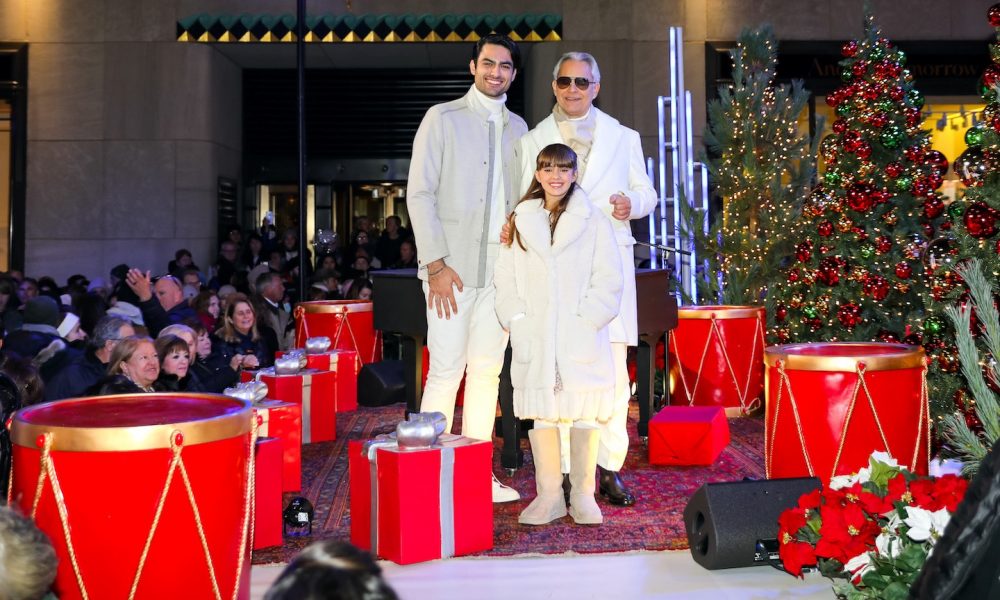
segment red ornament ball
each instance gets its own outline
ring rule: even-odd
[[[866,141],[862,141],[858,146],[855,153],[859,158],[864,159],[868,159],[871,155],[872,151],[872,147],[870,143]]]
[[[860,306],[853,302],[849,302],[840,306],[837,312],[838,319],[843,326],[849,330],[854,328],[862,322],[861,311]]]
[[[939,174],[944,174],[948,169],[949,163],[944,154],[937,150],[929,150],[924,157],[924,162]]]
[[[852,57],[856,55],[859,49],[859,45],[857,41],[851,40],[842,45],[841,52],[844,57]],[[992,17],[991,20],[992,23]]]
[[[964,212],[963,219],[966,229],[971,237],[978,239],[987,239],[994,236],[997,232],[997,212],[985,203],[981,201],[975,201]]]
[[[883,329],[878,332],[877,337],[879,341],[886,343],[898,343],[899,339],[896,334],[887,330]]]
[[[870,124],[874,127],[880,129],[884,127],[888,124],[889,120],[888,115],[884,112],[878,112],[873,115],[870,120]]]
[[[834,286],[838,284],[840,279],[839,267],[839,263],[834,257],[827,257],[821,261],[816,274],[816,280],[827,286]]]
[[[789,283],[794,283],[800,280],[800,272],[798,268],[792,268],[787,275],[787,279]]]
[[[930,219],[934,219],[942,215],[946,207],[940,197],[932,196],[926,199],[923,206],[923,210],[926,217]]]
[[[982,75],[982,84],[988,87],[993,87],[1000,79],[1000,67],[996,64],[990,64],[984,71]]]
[[[810,239],[806,241],[801,243],[796,246],[796,259],[800,262],[806,263],[812,258],[812,248],[813,244]]]
[[[855,63],[851,68],[852,73],[855,77],[860,78],[864,77],[867,71],[868,66],[867,62],[862,60]]]
[[[991,26],[996,27],[1000,27],[1000,4],[995,4],[989,8],[987,16],[989,22]],[[845,51],[842,47],[842,53]],[[855,52],[857,50],[855,46]],[[849,55],[845,54],[845,56],[849,56]],[[854,56],[852,53],[850,56]],[[845,46],[846,49],[846,43]]]
[[[902,101],[905,96],[905,90],[900,86],[893,86],[888,90],[888,94],[891,100],[898,102]]]
[[[891,237],[883,235],[876,238],[875,243],[876,252],[879,254],[884,254],[890,251],[892,247],[893,242]]]
[[[896,178],[900,176],[904,171],[904,167],[900,163],[896,162],[889,162],[885,167],[885,173],[891,178]]]
[[[834,225],[829,221],[823,221],[818,224],[817,229],[818,234],[823,237],[828,237],[833,234]]]
[[[862,182],[852,185],[848,190],[846,195],[848,206],[852,209],[858,212],[866,212],[872,208],[874,202],[871,196],[874,191],[872,184]]]
[[[788,310],[786,306],[782,304],[776,305],[775,314],[776,320],[779,322],[783,322],[787,318]]]
[[[838,134],[842,134],[847,130],[848,126],[846,120],[839,118],[834,121],[831,127],[833,132]]]
[[[869,274],[864,279],[862,283],[862,289],[864,293],[871,296],[878,301],[884,300],[887,296],[890,290],[888,281],[882,275],[873,275]]]
[[[895,267],[895,273],[898,278],[903,279],[908,279],[912,276],[913,270],[911,265],[904,261],[898,263]]]

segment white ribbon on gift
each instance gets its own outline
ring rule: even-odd
[[[455,549],[454,503],[454,447],[441,445],[439,441],[449,441],[461,437],[456,435],[442,433],[441,421],[445,416],[440,413],[414,413],[408,416],[408,421],[398,424],[397,429],[409,423],[416,424],[430,423],[434,426],[434,436],[427,445],[417,446],[411,436],[410,445],[400,445],[396,433],[384,434],[362,444],[362,453],[369,460],[370,474],[370,540],[373,554],[379,555],[378,519],[379,509],[377,450],[382,449],[405,451],[440,449],[439,492],[440,544],[440,558],[454,557]]]

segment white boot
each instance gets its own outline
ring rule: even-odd
[[[519,515],[519,523],[530,525],[543,525],[565,516],[567,509],[562,488],[562,476],[560,466],[560,453],[559,430],[555,428],[539,428],[528,431],[534,464],[537,496]]]
[[[505,503],[519,500],[521,495],[514,489],[501,483],[496,477],[495,475],[492,475],[492,499],[493,503]]]
[[[570,430],[570,479],[571,485],[569,513],[577,524],[596,525],[603,523],[603,516],[594,496],[596,487],[595,478],[599,440],[599,429],[573,426]]]

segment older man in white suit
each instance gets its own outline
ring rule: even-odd
[[[624,284],[620,312],[610,326],[610,337],[614,356],[616,405],[612,418],[601,426],[598,459],[601,495],[614,504],[629,506],[635,503],[635,498],[618,476],[629,448],[626,427],[630,389],[626,365],[627,347],[638,343],[634,253],[630,220],[644,218],[655,208],[656,193],[646,172],[638,133],[592,105],[600,90],[600,71],[594,56],[580,51],[563,54],[554,68],[552,88],[557,102],[552,113],[521,139],[515,147],[521,182],[519,193],[526,191],[533,175],[537,153],[547,145],[559,142],[569,145],[579,156],[579,183],[596,207],[611,220],[623,268]],[[563,464],[563,471],[568,473],[568,465]],[[564,431],[564,444],[568,438]]]

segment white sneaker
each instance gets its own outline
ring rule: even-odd
[[[503,503],[516,501],[520,499],[519,493],[515,490],[503,484],[493,474],[492,479],[492,501],[495,503]]]

